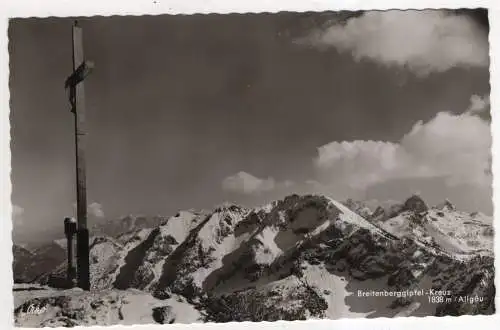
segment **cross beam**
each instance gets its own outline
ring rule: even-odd
[[[85,150],[86,142],[85,113],[84,80],[93,68],[93,63],[84,60],[82,30],[76,21],[73,27],[73,72],[67,79],[65,83],[65,88],[69,90],[69,95],[71,106],[71,111],[74,115],[75,137],[76,175],[77,217],[77,230],[76,234],[77,248],[77,280],[78,286],[84,290],[90,290],[89,233],[87,226],[87,207],[86,184]]]

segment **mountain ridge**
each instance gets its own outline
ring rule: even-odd
[[[452,287],[454,294],[465,291],[484,292],[486,307],[473,310],[474,313],[484,313],[492,308],[493,272],[493,258],[490,245],[474,243],[465,250],[466,246],[448,242],[452,239],[442,235],[451,218],[459,218],[458,226],[470,226],[478,236],[468,238],[472,242],[491,239],[493,232],[483,235],[489,225],[479,224],[470,214],[460,213],[447,204],[442,208],[428,207],[419,196],[412,196],[398,208],[395,216],[381,221],[373,216],[366,219],[351,209],[353,203],[341,203],[322,195],[292,195],[259,208],[249,209],[230,203],[223,204],[209,212],[182,211],[153,228],[136,228],[112,238],[105,236],[93,238],[91,252],[92,289],[97,291],[116,290],[139,290],[161,302],[179,296],[202,314],[205,321],[300,319],[314,317],[322,318],[392,316],[401,313],[443,315],[458,313],[470,313],[473,308],[462,304],[454,306],[430,305],[421,299],[389,299],[385,307],[377,307],[373,300],[352,297],[348,292],[355,292],[355,288],[366,290],[371,285],[381,290],[408,290],[423,286],[429,290],[437,286]],[[62,266],[38,280],[41,285],[57,286],[57,278],[64,277],[65,268]],[[229,313],[225,307],[235,305],[242,309],[238,317]],[[267,309],[249,312],[257,302]],[[454,238],[457,242],[465,237],[459,235]],[[460,282],[450,281],[455,277],[461,278]]]

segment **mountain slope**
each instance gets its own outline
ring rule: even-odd
[[[34,281],[47,283],[50,273],[54,273],[54,268],[58,269],[59,276],[65,277],[62,273],[66,271],[67,248],[67,243],[66,238],[59,238],[44,244],[39,244],[34,248],[29,249],[25,248],[20,244],[13,244],[13,251],[14,281],[17,283],[29,283]],[[119,241],[136,233],[143,229],[152,229],[167,221],[167,218],[156,216],[151,217],[128,215],[117,220],[106,222],[94,222],[91,230],[92,236],[89,241],[93,242],[97,238],[103,240],[118,238]],[[100,253],[106,253],[103,248],[103,244],[97,244],[96,249],[102,252],[96,251],[94,258],[98,258]],[[112,250],[117,248],[115,240]]]
[[[14,282],[17,283],[25,283],[35,281],[41,276],[58,266],[66,259],[66,253],[65,249],[55,242],[52,242],[37,249],[31,251],[14,244],[13,247],[13,260]]]

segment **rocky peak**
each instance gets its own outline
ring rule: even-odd
[[[377,218],[382,216],[386,213],[383,207],[379,206],[375,209],[375,210],[372,215],[372,217]]]
[[[346,201],[341,204],[343,204],[352,211],[356,213],[366,219],[371,217],[373,214],[369,207],[364,203],[360,201],[356,201],[352,199],[347,199]]]
[[[245,207],[242,206],[234,203],[226,202],[222,204],[217,206],[214,210],[214,213],[228,213],[226,212],[233,213],[245,213],[246,211]]]
[[[437,207],[442,210],[454,211],[456,210],[455,205],[451,203],[448,199],[445,199],[445,201]]]
[[[343,204],[347,206],[347,207],[351,209],[351,208],[355,208],[357,207],[357,203],[352,199],[350,198],[346,200]]]
[[[428,210],[428,206],[426,204],[420,196],[416,194],[415,194],[406,200],[403,206],[403,210],[406,211],[412,211],[418,213],[424,212]]]

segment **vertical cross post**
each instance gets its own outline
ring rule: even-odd
[[[92,63],[84,61],[82,30],[75,21],[72,40],[73,46],[73,72],[66,82],[65,87],[69,88],[72,111],[74,115],[75,137],[76,173],[77,216],[76,248],[77,260],[77,276],[78,286],[84,290],[90,290],[89,240],[89,232],[87,226],[87,211],[86,178],[85,153],[86,141],[85,112],[85,108],[84,85],[83,80],[93,67]]]

